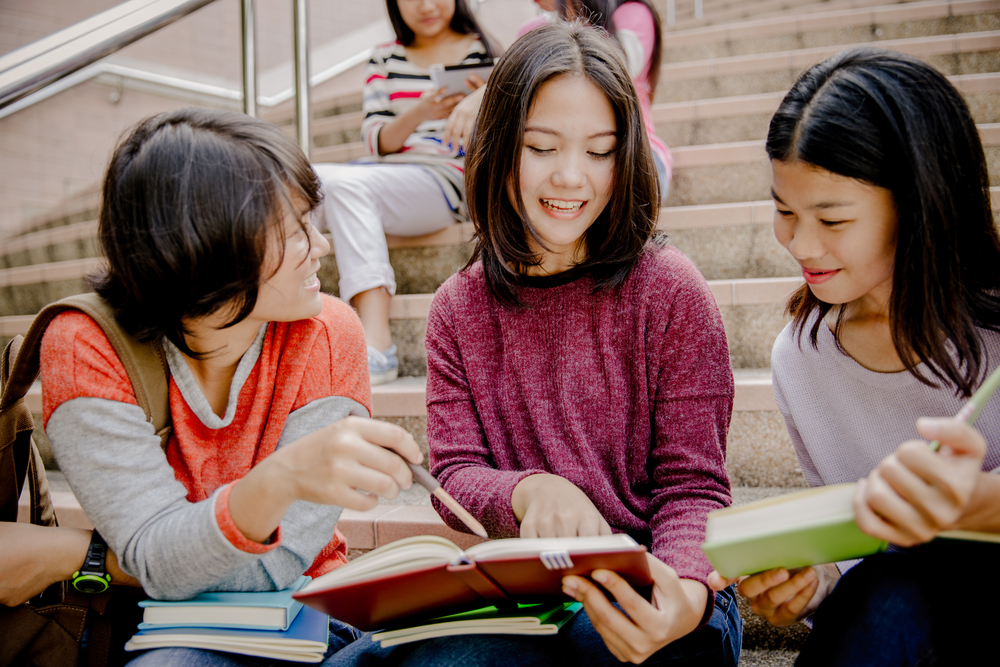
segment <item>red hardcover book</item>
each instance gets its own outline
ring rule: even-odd
[[[561,589],[562,577],[571,574],[587,576],[595,569],[608,569],[617,572],[642,594],[649,598],[652,582],[646,558],[646,549],[626,534],[612,536],[496,540],[478,544],[464,551],[445,538],[427,535],[408,538],[380,547],[329,573],[317,578],[293,595],[305,604],[366,631],[490,604],[566,599]]]

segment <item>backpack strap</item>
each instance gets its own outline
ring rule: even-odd
[[[161,447],[165,448],[171,425],[169,406],[169,368],[162,346],[158,341],[143,343],[138,341],[121,328],[110,305],[96,293],[88,293],[65,298],[47,307],[43,313],[50,308],[77,309],[87,314],[101,327],[124,366],[134,391],[138,405],[142,408],[157,434],[161,439]]]
[[[18,336],[7,346],[0,361],[0,492],[0,521],[16,521],[18,498],[27,474],[31,493],[31,520],[42,525],[56,525],[36,448],[30,438],[35,424],[24,398],[39,374],[41,341],[47,327],[56,316],[68,310],[79,310],[91,317],[103,330],[125,368],[138,403],[160,439],[161,448],[165,448],[171,429],[169,406],[169,368],[160,342],[140,343],[120,327],[110,306],[98,295],[92,293],[68,297],[47,306],[37,314],[25,337]]]

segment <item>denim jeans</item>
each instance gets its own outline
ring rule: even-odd
[[[994,632],[1000,629],[1000,610],[983,592],[983,584],[1000,558],[1000,545],[952,540],[937,540],[913,549],[869,557],[846,573],[834,590],[822,603],[813,617],[814,626],[796,662],[796,666],[847,665],[854,667],[896,665],[965,665],[986,664],[982,657],[992,654]]]
[[[416,646],[408,656],[393,656],[404,667],[454,666],[487,667],[518,667],[558,665],[618,666],[622,664],[607,648],[585,612],[581,610],[556,636],[532,637],[509,635],[482,635],[454,637],[431,640]],[[706,625],[660,650],[646,661],[644,665],[669,665],[676,667],[688,665],[733,667],[738,663],[742,636],[742,624],[732,588],[717,594],[714,612]]]
[[[669,194],[670,187],[670,183],[666,178],[666,167],[660,157],[654,153],[653,156],[656,169],[660,185],[660,205],[663,206]]]

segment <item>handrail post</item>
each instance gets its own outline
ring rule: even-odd
[[[241,0],[242,29],[243,101],[243,112],[252,117],[257,117],[257,88],[255,52],[254,0]]]
[[[703,18],[703,0],[695,0],[694,4],[695,18]]]
[[[310,112],[309,93],[309,62],[307,20],[307,0],[294,0],[294,13],[293,11],[295,64],[294,71],[295,81],[297,138],[299,145],[308,158],[311,154]]]
[[[675,0],[667,0],[667,15],[666,20],[668,25],[674,25],[675,21]]]

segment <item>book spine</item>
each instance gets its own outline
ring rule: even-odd
[[[448,566],[447,570],[486,600],[490,601],[505,600],[509,597],[498,584],[478,568],[474,562],[469,564],[452,565]]]

